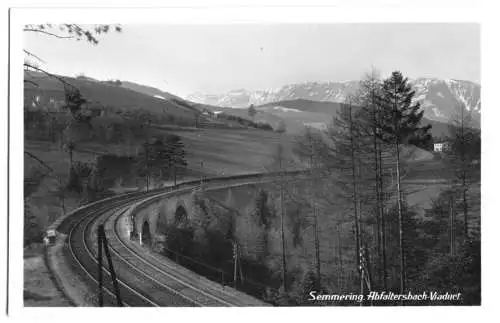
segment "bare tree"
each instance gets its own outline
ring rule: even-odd
[[[319,152],[317,156],[320,162],[320,167],[327,177],[328,176],[338,191],[334,192],[329,192],[331,196],[322,196],[322,200],[328,200],[329,204],[336,204],[341,200],[349,201],[346,205],[350,205],[350,217],[339,222],[351,223],[353,230],[355,243],[356,271],[359,275],[361,236],[361,229],[360,216],[361,212],[360,185],[361,183],[360,178],[362,165],[361,160],[363,157],[360,151],[360,136],[358,120],[359,109],[353,105],[354,98],[350,95],[342,105],[332,123],[322,137],[323,142],[320,146],[316,144],[316,148]]]
[[[384,213],[384,168],[382,154],[385,148],[384,144],[381,140],[379,135],[381,131],[379,127],[380,102],[378,99],[382,85],[377,72],[373,67],[371,72],[365,75],[364,79],[360,83],[360,88],[356,95],[356,103],[360,106],[361,110],[359,123],[361,136],[366,137],[365,148],[366,160],[370,161],[368,167],[373,170],[374,178],[368,178],[369,181],[374,181],[373,189],[375,194],[375,220],[376,226],[375,237],[377,248],[377,255],[379,275],[383,282],[384,290],[387,290],[387,271],[386,240],[385,235],[386,229]]]
[[[463,103],[459,105],[458,113],[451,120],[449,126],[449,136],[447,144],[449,148],[445,156],[445,161],[450,171],[452,188],[460,197],[462,201],[461,205],[464,215],[464,237],[468,238],[469,206],[469,192],[471,184],[477,175],[478,164],[480,160],[480,131],[473,127],[473,121],[471,113],[467,111]]]
[[[273,172],[279,172],[280,176],[278,185],[280,194],[280,216],[282,251],[282,277],[283,289],[285,296],[288,290],[287,271],[286,251],[285,228],[286,210],[285,203],[286,205],[285,196],[285,177],[287,170],[287,161],[284,144],[281,140],[276,146],[275,154],[273,156],[273,160],[271,164],[264,168],[268,171]]]
[[[306,127],[304,134],[298,137],[296,143],[295,152],[301,159],[305,161],[309,170],[310,181],[309,194],[309,199],[308,204],[310,205],[312,213],[312,224],[314,239],[316,278],[315,283],[315,287],[318,292],[321,288],[321,263],[320,252],[319,229],[319,210],[316,197],[318,188],[314,186],[319,185],[321,171],[324,169],[323,164],[323,155],[327,154],[328,148],[319,132],[315,132],[311,127]]]

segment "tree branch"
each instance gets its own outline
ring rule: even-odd
[[[53,169],[37,157],[31,153],[25,150],[24,153],[26,154],[30,157],[36,160],[37,161],[43,166],[52,172],[54,171]]]
[[[32,53],[24,49],[23,50],[26,54],[35,58],[43,63],[47,63],[39,57]]]
[[[31,64],[25,62],[23,65],[24,65],[24,67],[33,69],[34,70],[41,72],[49,76],[50,77],[56,78],[58,80],[62,83],[73,88],[74,89],[78,90],[78,88],[65,80],[61,77],[54,74],[48,72]]]
[[[24,83],[29,83],[37,87],[39,87],[39,86],[36,82],[29,80],[24,80]]]
[[[72,36],[64,36],[58,35],[53,33],[38,29],[28,28],[26,28],[22,30],[28,32],[37,32],[52,36],[57,38],[64,39],[73,39],[76,37]]]

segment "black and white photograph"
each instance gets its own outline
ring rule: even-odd
[[[8,214],[22,223],[22,234],[10,226],[9,235],[22,242],[15,250],[23,264],[16,274],[22,282],[22,308],[77,307],[477,307],[482,305],[481,218],[481,28],[480,21],[376,21],[319,21],[253,20],[251,14],[236,22],[223,18],[186,22],[164,8],[165,23],[137,10],[143,21],[115,18],[111,8],[83,24],[73,13],[88,14],[84,9],[72,9],[72,14],[54,18],[60,8],[21,18],[10,26],[11,38],[22,46],[14,51],[22,66],[10,65],[10,73],[16,74],[22,107],[10,105],[10,114],[19,114],[18,122],[10,124],[10,130],[22,134],[9,149],[23,155],[9,181],[17,183],[23,209]]]

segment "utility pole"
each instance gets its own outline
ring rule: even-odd
[[[121,298],[117,279],[115,271],[113,265],[110,252],[108,247],[108,243],[107,239],[105,235],[104,225],[102,223],[98,228],[98,255],[99,277],[99,303],[102,308],[103,304],[103,281],[102,270],[103,272],[102,263],[102,250],[103,248],[107,258],[112,281],[114,286],[117,303],[118,307],[123,307],[123,304]]]
[[[321,266],[320,258],[318,230],[318,224],[317,213],[314,194],[315,165],[314,161],[314,157],[315,149],[312,136],[309,133],[310,155],[310,169],[311,185],[310,192],[311,204],[313,213],[314,241],[315,245],[316,265],[316,285],[315,287],[318,292],[321,287],[321,270],[320,266]]]
[[[147,141],[145,144],[145,150],[146,168],[147,173],[146,176],[146,192],[149,192],[149,186],[150,168],[149,151],[149,145]]]
[[[396,153],[396,170],[397,192],[398,213],[399,227],[400,268],[400,293],[403,294],[405,290],[405,268],[404,241],[403,218],[402,201],[401,192],[400,169],[400,157],[399,148],[400,144],[399,139],[399,130],[398,123],[396,119],[397,113],[397,103],[398,105],[397,97],[398,91],[395,83],[394,88],[393,120],[395,129],[396,129],[395,134],[394,142]]]
[[[200,164],[201,168],[200,183],[200,189],[203,184],[203,161],[201,161]]]
[[[359,269],[361,272],[361,295],[364,295],[364,287],[366,283],[368,293],[370,293],[372,289],[371,282],[372,282],[371,275],[369,268],[369,257],[368,250],[366,246],[363,246],[360,251],[360,265]],[[364,302],[360,302],[360,306],[362,306]],[[371,305],[373,305],[373,301],[371,301]]]
[[[102,273],[103,269],[102,260],[102,242],[103,244],[101,233],[99,229],[98,236],[98,271],[99,291],[99,306],[102,307],[104,306],[103,295],[103,277]]]
[[[342,249],[342,243],[341,228],[339,224],[340,223],[337,223],[338,241],[338,247],[339,267],[339,280],[338,284],[339,286],[340,292],[342,292],[343,284],[343,268]]]
[[[455,254],[455,223],[454,204],[454,200],[453,196],[450,196],[449,203],[449,228],[450,248],[450,255],[453,257]]]
[[[234,269],[233,274],[234,272],[233,282],[234,280],[234,286],[236,289],[237,285],[237,276],[238,258],[238,250],[237,245],[235,241],[233,241],[233,255]]]
[[[351,147],[351,154],[353,189],[353,197],[354,213],[355,227],[356,249],[356,260],[358,269],[360,265],[360,231],[358,215],[357,189],[356,167],[355,154],[355,148],[354,129],[352,115],[352,107],[350,101],[348,107],[349,118],[350,141]],[[361,278],[361,272],[360,275]],[[359,279],[362,280],[362,278]]]
[[[320,252],[319,248],[320,248],[319,244],[318,229],[318,223],[316,206],[315,205],[313,206],[314,222],[315,231],[314,234],[315,238],[316,264],[316,274],[317,278],[316,285],[316,289],[319,291],[321,287],[321,271]]]
[[[282,250],[282,264],[283,268],[282,273],[282,277],[284,292],[287,293],[287,284],[286,269],[287,271],[286,262],[286,247],[284,229],[285,214],[284,191],[284,180],[282,164],[283,157],[281,153],[279,157],[280,167],[280,188],[281,210],[281,228]]]
[[[466,141],[465,134],[464,106],[462,103],[461,108],[461,114],[460,131],[461,135],[460,142],[461,146],[460,149],[461,161],[460,161],[462,169],[461,173],[462,177],[462,193],[464,216],[464,237],[468,240],[468,214],[467,191],[467,179],[469,170],[469,165],[467,165],[468,161],[466,161],[465,151],[466,147],[465,139]]]
[[[379,180],[380,204],[381,226],[381,234],[382,256],[383,278],[383,282],[384,290],[387,291],[388,287],[388,281],[387,283],[388,278],[387,271],[387,259],[386,252],[387,244],[386,229],[384,203],[385,198],[384,193],[383,177],[382,160],[382,154],[383,148],[381,147],[378,153],[379,175]],[[381,146],[383,145],[383,142],[380,142]]]
[[[378,122],[378,107],[376,103],[375,92],[375,79],[373,69],[370,81],[371,101],[373,129],[373,142],[375,162],[375,181],[376,201],[377,235],[376,233],[377,241],[377,255],[379,275],[379,282],[382,276],[384,289],[387,290],[387,288],[385,254],[385,226],[383,222],[382,192],[382,182],[381,161],[379,158],[379,150],[381,155],[382,148],[379,146],[378,131],[379,127]],[[380,258],[382,258],[382,264],[380,264]],[[380,275],[381,271],[383,275]]]

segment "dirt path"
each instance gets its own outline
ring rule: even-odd
[[[53,280],[52,275],[46,265],[44,258],[44,251],[43,246],[38,245],[30,248],[25,248],[24,253],[24,307],[63,307],[72,306],[69,302],[57,288]]]

